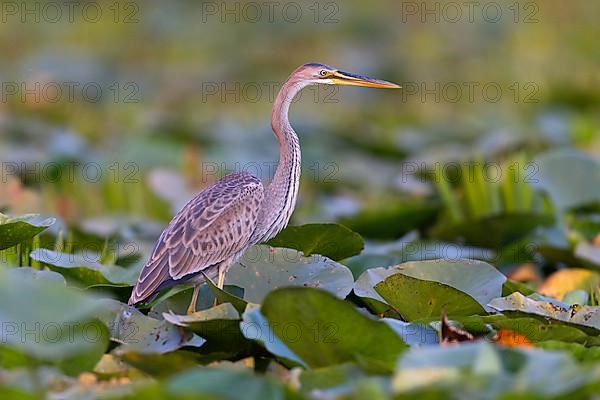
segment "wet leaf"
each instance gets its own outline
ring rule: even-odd
[[[183,372],[172,377],[166,384],[167,391],[172,395],[183,396],[196,396],[200,394],[209,395],[222,399],[233,400],[239,399],[241,395],[245,398],[252,399],[262,399],[283,400],[285,397],[283,388],[277,383],[268,378],[255,375],[248,371],[220,368],[195,368]]]
[[[295,354],[311,367],[316,368],[347,362],[356,362],[364,368],[373,371],[390,371],[395,363],[396,358],[407,346],[391,327],[383,322],[374,320],[358,312],[350,303],[343,301],[324,291],[310,288],[284,288],[275,290],[266,297],[261,309],[261,314],[265,316],[276,336]]]
[[[340,298],[345,298],[350,292],[354,283],[352,274],[348,268],[321,255],[313,255],[309,257],[302,256],[300,252],[292,249],[276,248],[271,248],[267,246],[253,246],[242,258],[239,263],[235,264],[226,275],[225,284],[244,288],[244,300],[254,303],[260,303],[269,292],[277,288],[295,286],[319,288],[333,293]]]
[[[476,300],[465,293],[452,287],[439,282],[418,279],[398,273],[389,277],[375,286],[375,290],[407,321],[430,319],[437,319],[444,312],[451,316],[464,316],[476,314],[480,315],[486,313],[485,309]]]
[[[579,151],[571,149],[560,149],[550,151],[535,158],[534,163],[538,170],[535,186],[547,192],[555,206],[562,211],[600,201],[600,165],[591,157]]]
[[[481,313],[485,312],[484,307],[488,301],[502,293],[502,286],[506,278],[492,266],[482,261],[461,259],[453,260],[441,260],[410,262],[387,268],[375,268],[366,271],[355,283],[354,290],[359,297],[366,298],[389,304],[405,318],[410,321],[422,318],[439,318],[442,309],[446,309],[447,315],[465,315]]]
[[[276,247],[281,247],[294,249],[302,252],[304,256],[309,256],[313,254],[318,254],[327,257],[332,260],[337,261],[342,260],[360,253],[364,247],[364,241],[360,235],[342,225],[336,224],[308,224],[297,226],[289,226],[268,242],[269,245]]]
[[[162,354],[174,351],[185,346],[199,347],[203,345],[205,340],[191,333],[185,333],[176,326],[167,321],[155,319],[144,315],[134,307],[109,299],[103,299],[102,304],[103,308],[98,317],[109,327],[111,340],[120,344],[119,353],[135,352],[141,354]]]
[[[98,286],[104,286],[123,287],[132,286],[136,283],[142,264],[137,268],[125,268],[115,265],[108,266],[97,262],[98,256],[94,255],[72,254],[59,252],[47,249],[39,248],[30,253],[31,258],[42,263],[51,269],[62,274],[66,278],[69,283],[86,288]]]
[[[271,353],[288,365],[293,366],[298,365],[306,367],[306,363],[299,357],[280,339],[274,333],[267,319],[261,314],[259,308],[249,308],[242,315],[243,320],[240,324],[240,329],[245,338],[256,341],[265,347]]]
[[[526,398],[545,398],[574,393],[578,390],[586,388],[598,378],[598,372],[590,370],[578,365],[566,352],[552,352],[536,349],[507,348],[493,345],[483,340],[458,346],[437,347],[433,346],[411,349],[402,356],[392,382],[394,393],[414,396],[423,393],[438,393],[438,399],[441,394],[451,395],[457,398],[471,398],[474,392],[480,398],[514,398],[516,390]]]
[[[541,301],[526,297],[519,293],[515,292],[509,296],[492,300],[489,304],[491,307],[501,312],[514,311],[537,315],[565,322],[594,328],[600,330],[600,306],[593,306],[569,305],[556,300]]]
[[[7,217],[0,213],[0,250],[6,249],[16,245],[22,242],[30,239],[43,231],[55,222],[55,218],[44,218],[37,214],[31,214],[15,217]]]
[[[66,287],[63,282],[56,280],[54,276],[40,275],[35,279],[31,279],[32,274],[22,273],[8,273],[0,270],[0,323],[3,333],[2,346],[23,354],[29,358],[44,363],[53,363],[69,374],[75,374],[81,371],[91,370],[108,346],[108,332],[105,326],[95,319],[95,315],[101,309],[97,299]],[[0,356],[0,363],[6,361]]]
[[[249,343],[242,335],[240,328],[241,315],[231,303],[224,303],[211,308],[193,313],[189,315],[177,315],[171,312],[163,314],[164,319],[174,325],[182,327],[189,331],[193,332],[206,340],[207,343],[202,345],[201,351],[205,353],[218,352],[222,353],[222,358],[227,352],[236,355],[245,351],[249,351]]]

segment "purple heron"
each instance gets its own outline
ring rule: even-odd
[[[349,85],[382,88],[400,88],[393,83],[341,71],[323,64],[309,63],[298,67],[284,83],[275,100],[271,120],[271,125],[280,147],[280,158],[271,184],[264,186],[258,178],[246,172],[234,173],[223,177],[204,189],[189,201],[175,216],[160,236],[147,263],[143,268],[129,300],[130,305],[151,300],[162,290],[181,283],[193,283],[194,289],[188,313],[195,311],[200,285],[205,279],[204,274],[212,280],[217,279],[217,287],[222,288],[225,274],[228,268],[238,260],[250,246],[266,241],[272,238],[287,225],[295,206],[299,186],[301,155],[299,140],[288,119],[288,111],[294,97],[303,88],[310,85]]]

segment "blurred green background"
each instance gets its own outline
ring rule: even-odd
[[[403,91],[382,91],[359,88],[307,88],[292,108],[291,118],[303,145],[303,182],[294,223],[333,220],[366,207],[415,198],[419,201],[436,196],[434,185],[417,178],[414,166],[428,174],[451,160],[494,159],[516,150],[530,155],[549,147],[574,145],[598,158],[599,105],[600,99],[598,2],[558,1],[533,2],[513,0],[475,3],[402,1],[172,2],[3,2],[0,29],[2,100],[0,104],[0,156],[3,162],[0,210],[7,213],[44,212],[72,223],[80,218],[114,215],[133,215],[165,222],[180,203],[209,182],[233,170],[246,169],[268,181],[279,150],[270,130],[270,110],[275,92],[293,69],[306,62],[317,62],[403,84]]]

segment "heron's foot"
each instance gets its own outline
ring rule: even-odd
[[[189,315],[196,313],[195,304],[190,304],[187,309],[186,314]]]

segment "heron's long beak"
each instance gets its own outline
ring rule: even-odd
[[[331,78],[334,84],[343,85],[363,86],[367,87],[384,88],[401,88],[401,86],[391,82],[386,81],[358,75],[342,71],[336,71]]]

